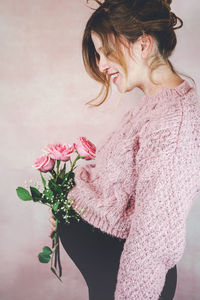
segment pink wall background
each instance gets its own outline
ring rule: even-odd
[[[40,264],[36,258],[43,245],[51,245],[51,241],[48,235],[50,231],[49,214],[48,208],[36,203],[25,203],[17,198],[15,190],[17,186],[24,185],[25,180],[39,181],[39,174],[31,168],[33,161],[41,154],[41,150],[47,143],[62,142],[73,143],[80,136],[86,136],[98,146],[101,141],[117,124],[124,113],[131,107],[137,108],[141,95],[140,91],[134,91],[126,95],[117,106],[118,92],[114,89],[109,101],[101,107],[92,109],[84,105],[86,101],[96,96],[100,86],[90,78],[84,70],[81,54],[81,40],[85,24],[92,11],[85,6],[84,0],[69,1],[65,0],[32,0],[1,0],[0,6],[0,92],[1,116],[0,120],[1,152],[1,207],[0,211],[1,237],[0,300],[56,300],[60,299],[73,300],[88,300],[87,286],[80,272],[65,252],[61,250],[61,257],[63,268],[63,285],[58,281],[50,271],[48,265]],[[199,68],[200,50],[199,2],[195,0],[187,1],[175,0],[172,9],[184,20],[184,26],[178,33],[178,44],[172,60],[177,69],[193,77],[199,87],[200,81]],[[200,230],[200,203],[199,199],[194,204],[187,221],[187,244],[184,255],[178,265],[178,281],[175,300],[198,300],[200,293],[200,242],[199,238]]]

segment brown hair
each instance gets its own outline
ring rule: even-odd
[[[82,52],[83,62],[86,70],[89,75],[98,82],[102,83],[102,87],[97,97],[86,103],[94,106],[100,106],[107,98],[111,87],[110,84],[110,77],[107,78],[105,74],[99,71],[98,65],[99,55],[96,51],[91,36],[91,32],[97,33],[101,39],[105,55],[110,57],[109,59],[118,63],[123,67],[126,77],[127,75],[127,69],[121,48],[122,43],[126,48],[128,44],[133,43],[143,34],[149,34],[156,40],[159,52],[161,56],[170,67],[173,73],[177,74],[177,73],[168,58],[172,53],[176,45],[177,41],[175,30],[183,26],[183,21],[172,12],[170,7],[171,1],[169,0],[106,0],[102,3],[97,0],[93,0],[100,5],[99,6],[90,17],[85,28],[82,41]],[[159,65],[161,64],[158,57],[155,57],[151,63],[151,72]],[[103,94],[102,100],[98,104],[89,104],[92,102],[100,97]],[[125,39],[127,43],[124,43],[124,37]],[[86,0],[87,4],[90,0]],[[179,21],[180,25],[176,25]]]

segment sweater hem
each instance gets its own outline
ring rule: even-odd
[[[89,208],[85,203],[70,193],[69,200],[72,204],[71,204],[73,208],[79,215],[82,219],[91,225],[99,229],[107,234],[113,236],[111,237],[116,237],[120,239],[126,239],[128,235],[126,231],[119,230],[115,224],[115,227],[111,226],[110,222],[103,216],[97,215],[94,210]],[[119,221],[117,225],[121,225]],[[123,223],[122,221],[122,225],[123,227]]]

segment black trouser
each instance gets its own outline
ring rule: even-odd
[[[125,240],[119,239],[103,232],[99,229],[92,226],[81,218],[79,222],[74,218],[70,218],[70,224],[66,224],[63,220],[58,226],[58,231],[62,245],[82,274],[88,286],[89,300],[114,300],[114,293],[116,286],[118,269],[119,267],[120,258],[123,248]],[[173,299],[175,292],[177,280],[177,269],[175,265],[173,268],[168,271],[162,293],[160,298],[154,300],[169,300]],[[71,213],[75,212],[71,207]]]

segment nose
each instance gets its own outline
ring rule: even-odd
[[[107,71],[109,68],[110,67],[108,61],[105,56],[100,56],[99,64],[98,65],[100,72],[102,72],[102,73]]]

